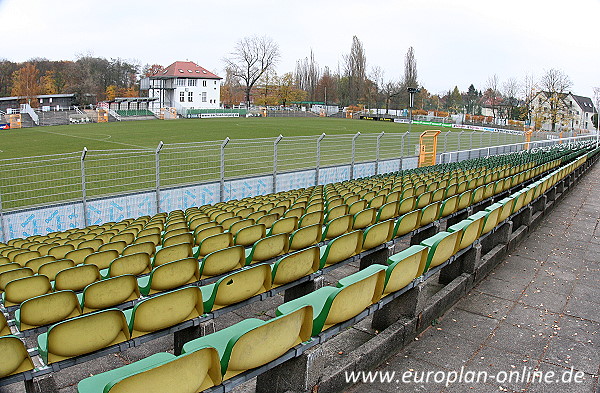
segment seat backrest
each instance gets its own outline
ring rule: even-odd
[[[48,294],[35,297],[25,301],[21,305],[17,315],[15,317],[17,323],[17,327],[22,331],[41,326],[58,322],[81,314],[80,306],[77,297],[73,291],[57,291]]]
[[[263,261],[274,258],[287,252],[289,248],[289,236],[286,234],[279,234],[270,236],[264,238],[255,243],[246,259],[246,265],[254,262]]]
[[[167,237],[163,240],[162,247],[166,247],[177,244],[186,243],[193,244],[194,242],[194,237],[192,233],[188,232],[184,232],[179,234]]]
[[[362,229],[367,227],[373,224],[375,220],[376,216],[376,212],[377,212],[375,208],[368,208],[355,213],[354,215],[352,227],[354,229]]]
[[[439,210],[440,202],[434,202],[422,208],[420,212],[419,222],[419,226],[424,226],[429,224],[433,222],[438,218],[439,214]]]
[[[130,336],[125,317],[120,309],[109,309],[76,317],[52,326],[49,330],[38,337],[38,352],[47,365],[58,361],[85,354],[129,340]]]
[[[34,365],[23,342],[15,336],[9,335],[0,337],[0,358],[3,360],[0,363],[0,378],[27,371],[33,370]]]
[[[118,257],[120,253],[117,250],[111,249],[108,250],[95,252],[85,257],[84,262],[86,264],[92,264],[98,266],[99,269],[105,269],[109,267],[111,262]]]
[[[144,300],[136,304],[129,319],[129,329],[132,338],[138,337],[145,334],[167,328],[190,319],[196,318],[203,314],[203,308],[202,295],[200,289],[196,286],[193,286],[167,292]],[[161,268],[163,268],[168,265],[162,265]]]
[[[272,266],[272,286],[275,287],[289,283],[307,275],[314,273],[320,268],[320,253],[318,247],[311,247],[286,255]]]
[[[414,245],[402,251],[389,257],[387,261],[388,267],[386,271],[385,287],[383,292],[384,296],[390,293],[398,291],[408,285],[412,280],[420,275],[419,267],[425,265],[428,252],[428,248],[420,245]]]
[[[461,250],[471,245],[478,239],[480,235],[484,217],[480,217],[474,220],[470,219],[466,219],[459,222],[447,228],[447,232],[454,232],[458,231],[462,233],[459,236],[458,250]]]
[[[257,241],[266,236],[266,227],[264,223],[260,223],[254,225],[248,226],[241,229],[235,234],[234,241],[234,245],[240,245],[245,247],[253,245]]]
[[[4,313],[0,313],[0,337],[3,336],[10,335],[11,333],[11,331],[5,316]]]
[[[34,251],[24,250],[24,251],[17,253],[11,255],[14,262],[18,263],[22,266],[26,266],[24,265],[30,260],[41,256],[41,255],[38,251]]]
[[[348,214],[343,216],[338,217],[328,222],[323,232],[322,240],[327,240],[335,238],[341,235],[347,233],[351,229],[354,217],[353,215]]]
[[[201,278],[209,277],[218,275],[243,267],[245,264],[245,250],[243,246],[238,245],[215,251],[205,256],[200,263],[200,270]]]
[[[145,253],[152,257],[153,257],[156,251],[156,245],[152,242],[143,242],[141,243],[131,244],[124,249],[122,255],[124,256],[133,254],[138,253]]]
[[[95,251],[96,251],[101,247],[103,243],[102,240],[98,239],[90,239],[82,242],[78,245],[78,249],[91,248]]]
[[[416,203],[416,199],[414,196],[410,196],[401,200],[398,207],[398,211],[397,213],[398,215],[402,215],[414,210]]]
[[[152,264],[154,268],[163,264],[174,261],[190,257],[192,256],[192,248],[191,244],[187,243],[183,243],[166,247],[165,247],[157,251]]]
[[[56,274],[54,286],[55,290],[64,290],[81,291],[87,286],[101,279],[100,273],[98,267],[95,265],[88,265],[84,264],[73,267],[64,269]]]
[[[236,272],[227,275],[219,279],[216,283],[206,287],[202,287],[204,303],[204,311],[208,312],[222,308],[229,305],[238,303],[249,298],[265,292],[271,289],[271,270],[268,264],[255,265],[257,266],[246,267]]]
[[[140,294],[136,278],[132,275],[123,275],[89,284],[84,290],[81,305],[84,313],[109,308],[139,298]]]
[[[109,274],[112,278],[120,275],[127,274],[137,275],[149,273],[151,269],[151,263],[150,256],[146,253],[141,252],[139,253],[129,254],[117,258],[111,262],[109,269]]]
[[[321,256],[321,264],[320,268],[345,260],[359,253],[362,248],[362,239],[363,233],[359,229],[340,236],[331,241],[330,243],[322,247]]]
[[[383,221],[369,227],[364,230],[363,235],[362,246],[362,250],[368,250],[383,244],[390,240],[391,240],[395,223],[393,219],[391,220]]]
[[[10,262],[0,266],[0,273],[2,273],[11,270],[20,269],[21,265],[15,262]],[[36,274],[37,272],[37,266],[30,261],[29,263],[28,261],[29,266],[28,267],[27,263],[25,267],[32,269]],[[40,261],[35,261],[41,264],[48,262],[44,260]],[[31,261],[34,261],[41,258],[46,258],[44,257],[35,258],[35,259]],[[50,262],[55,257],[50,257]]]
[[[229,247],[233,245],[233,234],[229,232],[221,233],[207,237],[201,242],[196,252],[195,257],[199,258],[209,254],[215,251]]]
[[[402,236],[413,231],[418,227],[421,213],[420,210],[415,210],[401,216],[397,219],[395,224],[393,236],[394,238]]]
[[[4,291],[6,286],[10,281],[26,277],[33,276],[34,273],[32,269],[26,267],[24,268],[19,268],[2,272],[0,275],[0,291]]]
[[[195,245],[200,245],[201,242],[208,237],[223,233],[223,227],[219,226],[214,226],[205,228],[200,230],[195,233],[194,238]]]
[[[298,217],[291,216],[281,218],[274,222],[269,231],[269,235],[273,235],[281,233],[290,233],[297,229],[298,225]]]
[[[10,281],[6,284],[4,296],[4,306],[6,307],[20,304],[24,301],[34,297],[50,293],[52,289],[49,279],[43,275],[32,275],[34,276],[25,277]]]
[[[221,361],[223,378],[225,380],[243,372],[266,364],[278,358],[295,346],[310,339],[312,327],[312,307],[303,307],[291,313],[277,317],[267,321],[257,321],[257,326],[231,338],[227,346],[227,350],[222,357]]]
[[[57,259],[61,259],[65,258],[66,254],[69,252],[74,250],[74,246],[69,244],[65,244],[63,245],[57,246],[52,248],[48,250],[48,254],[53,256],[57,258]]]
[[[300,228],[295,231],[291,233],[290,238],[289,250],[297,250],[311,246],[317,244],[321,240],[322,232],[322,224],[315,224]]]
[[[69,259],[73,261],[76,265],[84,263],[85,257],[86,257],[92,253],[95,252],[93,248],[89,247],[85,247],[87,248],[82,248],[73,250],[65,254],[65,259]]]
[[[90,392],[99,388],[108,393],[138,393],[147,392],[150,385],[156,392],[199,392],[220,384],[222,380],[219,356],[217,351],[213,348],[204,348],[197,351],[178,356],[168,353],[158,353],[131,364],[82,380],[78,385],[78,392]],[[106,375],[114,375],[116,379],[110,379]]]
[[[187,257],[182,259],[162,264],[152,270],[149,281],[148,286],[140,289],[143,295],[146,295],[176,288],[186,284],[196,282],[200,280],[198,261],[192,257]]]
[[[460,232],[446,232],[444,231],[432,236],[429,238],[422,241],[420,244],[429,248],[428,256],[425,265],[419,273],[422,274],[430,269],[443,263],[456,253],[458,249],[460,238]]]
[[[99,248],[99,252],[110,250],[116,250],[119,255],[123,252],[124,248],[127,246],[126,242],[121,240],[122,241],[112,241],[104,244]]]
[[[316,210],[318,211],[313,211],[309,213],[304,214],[299,220],[298,227],[300,228],[316,224],[318,224],[322,225],[323,223],[324,218],[324,214],[323,210]]]

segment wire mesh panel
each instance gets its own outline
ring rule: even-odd
[[[277,170],[279,173],[284,172],[295,171],[303,169],[313,169],[316,167],[317,157],[317,141],[320,136],[298,136],[291,138],[283,137],[277,146],[277,155],[278,159],[277,164]]]
[[[6,211],[26,207],[36,206],[77,199],[81,198],[81,171],[80,160],[81,152],[64,154],[0,160],[0,194],[2,198],[2,208]]]
[[[363,134],[359,135],[356,139],[355,146],[355,163],[368,162],[372,162],[376,161],[377,157],[377,142],[379,134],[368,133],[370,134]],[[362,177],[361,175],[357,175],[357,177]]]
[[[210,141],[212,142],[194,143],[165,144],[160,151],[159,156],[160,186],[162,187],[177,186],[191,184],[195,184],[219,180],[220,174],[220,147],[222,142],[218,141]]]
[[[321,142],[321,167],[346,164],[350,164],[352,160],[352,140],[355,135],[349,134],[351,135],[327,135]]]
[[[380,144],[380,159],[385,160],[397,158],[403,156],[409,155],[406,150],[406,138],[407,133],[385,133],[381,139]],[[398,167],[393,170],[398,170]]]
[[[258,138],[254,139],[246,139],[230,140],[225,149],[225,178],[229,179],[234,178],[242,178],[273,173],[273,164],[274,144],[275,138]]]
[[[85,158],[86,192],[88,197],[96,197],[128,193],[138,191],[154,189],[156,184],[155,167],[155,159],[154,152],[149,150],[135,150],[109,150],[89,151]]]

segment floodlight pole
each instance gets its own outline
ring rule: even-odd
[[[414,106],[414,98],[415,94],[419,92],[421,90],[415,87],[408,87],[407,90],[409,94],[409,132],[412,132],[412,121],[413,123],[412,116],[412,109]]]

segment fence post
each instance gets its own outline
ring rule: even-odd
[[[469,139],[470,137],[470,143],[469,150],[472,150],[473,148],[473,135],[474,135],[476,131],[472,131],[470,134]]]
[[[225,169],[225,147],[231,139],[227,136],[222,143],[220,149],[220,184],[219,197],[219,201],[222,202],[224,201],[224,195],[225,189],[224,191]]]
[[[83,215],[83,228],[89,225],[88,223],[89,221],[87,205],[86,184],[85,163],[85,159],[88,149],[84,147],[82,152],[80,161],[81,171],[81,179],[82,193]]]
[[[277,174],[278,152],[278,144],[281,140],[284,137],[280,134],[275,140],[274,142],[273,159],[273,180],[272,193],[276,193],[277,191]]]
[[[355,158],[355,154],[356,140],[361,133],[360,132],[356,132],[358,133],[354,135],[352,139],[352,147],[351,158],[352,156],[350,171],[350,180],[354,179],[354,174]]]
[[[403,169],[403,159],[405,152],[405,136],[410,134],[408,131],[403,134],[402,135],[401,147],[401,151],[399,163],[399,171],[402,171]]]
[[[444,152],[446,153],[448,151],[447,146],[447,142],[448,138],[451,133],[450,131],[447,131],[444,136]]]
[[[325,137],[326,135],[327,134],[323,133],[318,137],[317,142],[316,160],[315,175],[315,185],[316,187],[319,183],[320,179],[320,154],[321,142]]]
[[[379,171],[380,150],[380,141],[382,137],[383,137],[385,133],[382,131],[377,137],[376,153],[375,170],[375,175],[378,175]]]
[[[160,213],[160,152],[164,144],[163,141],[160,141],[155,151],[155,162],[156,184],[156,213]]]
[[[4,216],[2,205],[1,192],[0,194],[0,230],[2,233],[2,241],[6,243],[9,239],[8,238],[8,232],[6,229],[5,217]]]
[[[461,131],[460,133],[459,131],[458,140],[458,149],[456,150],[461,151],[461,140],[462,134],[466,131]]]

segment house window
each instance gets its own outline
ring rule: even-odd
[[[202,92],[202,102],[207,102],[207,96],[206,92]]]
[[[188,92],[188,102],[193,102],[193,92]]]
[[[188,79],[188,86],[196,86],[197,84],[197,80],[195,79]]]
[[[184,78],[179,78],[178,77],[176,85],[177,84],[179,86],[185,86],[186,84],[186,79]]]
[[[215,86],[217,83],[217,81],[214,81]]]
[[[207,83],[205,79],[203,82],[203,87],[206,87],[207,85]]]
[[[180,92],[180,102],[185,102],[185,92],[181,91],[183,92]]]

